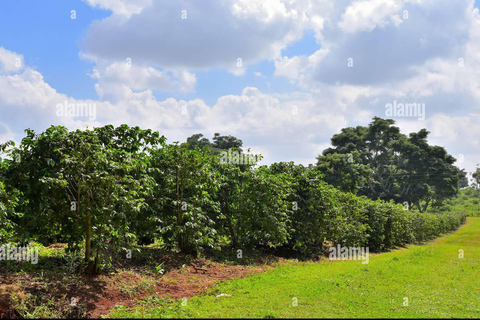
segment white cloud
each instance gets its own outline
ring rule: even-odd
[[[124,94],[125,87],[138,91],[148,90],[146,89],[168,92],[180,91],[181,92],[190,92],[194,90],[196,83],[196,76],[188,71],[178,69],[171,72],[161,71],[152,67],[137,66],[136,64],[128,64],[124,62],[117,62],[110,64],[100,63],[93,69],[92,77],[98,79],[96,86],[97,94],[103,99],[109,98],[116,99]]]
[[[232,74],[236,76],[241,76],[245,75],[246,69],[242,66],[243,67],[237,66],[234,67],[229,69],[228,71]]]
[[[113,15],[101,21],[94,22],[89,29],[82,45],[85,54],[93,59],[103,59],[115,61],[123,61],[128,57],[145,65],[158,66],[164,68],[180,68],[196,69],[216,67],[222,67],[228,70],[235,69],[238,57],[243,60],[244,65],[263,59],[274,59],[286,45],[301,38],[306,22],[303,17],[292,18],[294,5],[288,1],[274,0],[265,1],[255,0],[205,0],[201,1],[191,0],[180,2],[176,0],[154,1],[139,13],[129,17]]]
[[[24,61],[23,56],[5,49],[5,48],[0,47],[0,74],[6,74],[15,72],[19,71],[23,68],[24,64]]]
[[[220,97],[215,105],[209,106],[203,100],[195,99],[187,101],[170,98],[158,102],[151,90],[136,92],[130,87],[123,85],[116,94],[117,99],[115,103],[104,101],[78,100],[58,92],[47,83],[39,72],[26,67],[24,71],[13,75],[0,75],[0,107],[2,111],[2,123],[0,123],[0,139],[11,139],[14,135],[19,141],[25,128],[31,128],[41,132],[51,125],[64,125],[71,129],[84,128],[88,124],[97,126],[107,124],[119,125],[125,123],[157,130],[168,137],[170,141],[183,141],[192,134],[201,132],[210,137],[215,132],[235,135],[245,141],[245,147],[252,147],[252,150],[264,150],[268,155],[264,163],[282,160],[315,158],[312,151],[320,140],[328,140],[331,135],[347,123],[339,111],[332,110],[326,105],[319,105],[313,96],[301,94],[283,95],[280,99],[265,93],[254,87],[247,87],[238,95],[228,95]],[[70,103],[90,103],[96,105],[96,120],[79,117],[57,117],[57,104]],[[121,79],[123,75],[117,75],[119,66],[113,65],[110,70],[105,70],[108,76]],[[143,74],[144,70],[136,70],[147,79],[150,73]],[[148,84],[139,83],[138,88]]]
[[[85,124],[96,125],[110,124],[119,125],[125,123],[158,130],[172,141],[183,141],[192,134],[202,132],[209,138],[216,132],[235,135],[244,141],[245,147],[251,147],[254,152],[259,151],[265,155],[264,163],[294,160],[304,164],[315,163],[315,158],[327,146],[332,135],[349,125],[366,125],[371,119],[373,113],[362,110],[360,100],[374,98],[374,91],[367,88],[345,87],[332,88],[325,85],[319,94],[294,93],[290,94],[274,95],[265,94],[255,87],[247,87],[238,95],[228,95],[220,97],[214,105],[210,106],[198,99],[186,101],[169,98],[158,102],[151,90],[136,92],[127,87],[123,87],[124,92],[117,103],[83,100],[76,100],[58,92],[47,84],[40,73],[27,67],[22,73],[0,76],[0,107],[2,111],[2,123],[0,123],[0,143],[15,136],[19,140],[24,129],[28,127],[40,131],[51,125],[62,124],[72,129],[85,128]],[[413,121],[398,121],[399,126],[407,133],[425,127],[432,131],[431,141],[446,147],[452,155],[464,154],[465,162],[458,165],[472,171],[474,163],[479,160],[480,114],[476,113],[468,116],[454,117],[435,115],[423,122]],[[97,118],[94,122],[80,118],[56,117],[56,105],[66,100],[70,103],[95,103],[97,107]]]
[[[312,66],[318,65],[323,58],[328,54],[328,49],[323,48],[318,50],[310,56],[294,56],[291,58],[285,56],[275,61],[275,75],[279,76],[283,76],[293,80],[297,80],[301,78],[305,73],[311,72]]]
[[[12,140],[14,140],[15,135],[14,134],[10,128],[4,123],[1,123],[0,121],[0,143]]]
[[[342,16],[342,20],[339,22],[339,26],[344,32],[353,33],[360,31],[370,31],[377,27],[384,27],[391,23],[396,26],[398,26],[404,21],[399,17],[399,12],[402,7],[402,0],[356,0],[351,5],[346,8],[345,12]]]
[[[216,132],[236,135],[248,145],[267,154],[266,162],[295,159],[306,164],[315,162],[315,158],[329,143],[331,136],[345,126],[367,125],[375,115],[385,117],[385,104],[394,101],[426,103],[426,120],[396,119],[405,134],[425,127],[431,131],[430,142],[445,146],[451,155],[465,154],[465,162],[459,165],[471,170],[480,157],[479,143],[480,129],[480,17],[471,0],[354,0],[298,0],[238,0],[172,1],[84,0],[92,6],[112,10],[110,17],[92,24],[83,42],[82,56],[96,62],[93,74],[101,101],[97,101],[98,123],[129,124],[158,130],[172,140],[184,141],[191,134],[201,132],[210,137]],[[82,119],[57,119],[54,106],[61,101],[85,102],[59,93],[47,84],[40,73],[23,65],[23,56],[0,48],[0,107],[2,111],[0,138],[9,137],[28,127],[42,129],[51,124],[64,124],[72,128],[84,126]],[[207,104],[201,99],[182,100],[171,98],[157,100],[153,91],[181,93],[194,91],[197,84],[196,70],[220,67],[236,75],[244,75],[250,64],[263,60],[273,60],[276,75],[292,81],[291,90],[276,90],[282,93],[265,93],[245,82],[243,91],[218,97],[217,102]],[[306,30],[315,32],[318,48],[313,54],[281,56],[282,49],[300,39]],[[264,76],[261,69],[253,73],[258,81]],[[201,87],[217,85],[215,77]],[[132,58],[132,67],[125,68],[126,58]],[[15,58],[20,58],[22,67],[11,63]],[[347,67],[348,58],[353,58],[353,67]],[[408,19],[404,19],[402,10],[408,10]],[[182,10],[186,10],[187,19],[182,19]],[[242,65],[237,67],[238,58],[242,58]],[[278,79],[268,79],[275,85]]]
[[[0,75],[0,95],[1,123],[7,127],[8,136],[17,135],[27,128],[42,130],[46,129],[49,125],[65,125],[72,129],[85,128],[85,124],[96,125],[100,124],[92,115],[81,118],[71,117],[66,116],[62,117],[57,117],[57,105],[66,103],[85,103],[96,104],[97,108],[109,104],[90,100],[77,100],[67,96],[58,92],[44,81],[43,77],[39,72],[26,67],[24,71],[20,73],[12,75]]]
[[[472,0],[460,0],[454,3],[446,0],[430,1],[372,0],[358,0],[356,1],[336,1],[333,9],[327,9],[327,13],[321,16],[322,26],[317,37],[320,41],[321,48],[314,54],[308,56],[280,57],[276,60],[276,74],[299,80],[299,84],[304,88],[313,89],[321,83],[333,85],[340,84],[382,86],[386,84],[398,85],[403,81],[416,77],[424,71],[423,67],[437,59],[444,61],[466,57],[465,49],[473,30],[479,29]],[[404,10],[408,10],[408,20],[404,14]],[[312,17],[310,27],[315,29]],[[392,16],[402,18],[402,23]],[[319,10],[310,9],[311,14]],[[479,43],[477,39],[469,43]]]
[[[238,0],[232,4],[232,12],[234,16],[244,19],[248,19],[254,17],[260,21],[264,23],[268,23],[279,16],[290,17],[294,12],[287,10],[286,5],[282,1],[274,0]]]
[[[109,10],[117,14],[129,16],[133,14],[137,14],[141,12],[145,7],[149,6],[152,2],[152,0],[82,0],[91,6]]]
[[[187,71],[188,70],[182,70],[179,69],[172,71],[173,76],[178,80],[176,85],[178,90],[184,92],[190,92],[194,91],[197,81],[196,75]]]

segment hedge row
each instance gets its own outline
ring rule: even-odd
[[[294,191],[289,200],[299,204],[291,213],[292,226],[289,230],[290,238],[285,244],[302,253],[307,254],[314,253],[320,249],[324,240],[345,246],[362,247],[369,247],[370,251],[384,251],[398,246],[430,240],[444,233],[455,230],[466,221],[466,215],[462,213],[451,212],[447,213],[422,213],[414,211],[405,210],[402,205],[380,200],[373,200],[340,191],[322,181],[321,176],[316,171],[286,163],[272,165],[275,171],[287,173],[293,178]]]
[[[165,138],[157,133],[123,125],[117,128],[107,126],[88,131],[69,132],[65,127],[52,127],[39,135],[30,130],[20,145],[6,144],[0,147],[10,157],[0,162],[0,241],[22,241],[34,240],[46,244],[53,242],[67,242],[72,250],[78,250],[83,244],[88,262],[94,259],[97,266],[99,257],[113,249],[130,248],[137,242],[147,243],[154,239],[161,239],[167,248],[177,248],[186,253],[194,253],[206,247],[221,248],[223,243],[235,248],[278,247],[293,250],[301,255],[317,254],[321,250],[325,239],[344,246],[369,247],[370,251],[380,251],[415,242],[428,240],[455,229],[466,221],[463,213],[420,213],[406,210],[400,205],[341,192],[322,180],[322,174],[316,170],[286,162],[256,167],[249,164],[222,163],[221,156],[207,149],[191,150],[184,144],[165,144]]]

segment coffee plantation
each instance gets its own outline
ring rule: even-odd
[[[324,181],[322,173],[315,167],[310,168],[286,162],[263,165],[222,163],[222,155],[206,147],[193,148],[187,143],[167,143],[165,137],[154,131],[123,125],[116,127],[108,125],[88,130],[69,131],[63,126],[52,126],[39,135],[30,129],[17,147],[12,141],[1,145],[1,150],[5,155],[0,164],[0,242],[25,244],[32,240],[47,245],[58,242],[67,243],[70,251],[83,250],[88,273],[99,273],[114,253],[130,250],[140,243],[159,241],[168,248],[195,255],[204,249],[231,250],[266,247],[289,250],[300,257],[313,257],[322,253],[324,240],[346,247],[368,247],[371,252],[384,251],[411,243],[426,241],[457,228],[466,221],[465,213],[431,213],[406,210],[403,206],[392,201],[374,200],[337,189]]]

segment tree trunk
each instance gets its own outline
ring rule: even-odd
[[[235,231],[232,224],[232,221],[229,208],[227,203],[225,203],[224,206],[224,210],[227,221],[228,227],[230,231],[231,241],[232,239],[232,244],[234,248],[238,248],[238,241],[236,236]]]
[[[426,211],[428,207],[429,201],[428,199],[423,207],[423,211],[421,212],[426,212]]]
[[[177,213],[177,226],[179,230],[178,233],[178,239],[177,237],[178,244],[178,248],[179,246],[181,252],[187,254],[191,253],[191,249],[188,244],[188,240],[186,236],[186,234],[181,231],[180,230],[182,226],[183,221],[182,202],[181,183],[179,180],[179,174],[180,174],[178,166],[176,168],[176,201],[177,207],[176,205]]]
[[[417,207],[420,213],[421,211],[422,213],[422,208],[420,204],[420,202],[418,199],[415,203],[415,204]]]
[[[91,262],[91,235],[92,227],[91,218],[90,203],[88,195],[87,196],[86,221],[86,231],[85,252],[85,260],[89,265]]]
[[[99,257],[99,249],[97,249],[96,252],[96,254],[93,266],[93,270],[92,274],[100,274],[102,272],[100,263],[101,261]]]
[[[77,219],[75,219],[75,233],[76,231],[75,238],[77,244],[81,238],[80,234],[79,233],[79,223],[81,215],[80,201],[81,193],[81,179],[78,179],[77,184]]]

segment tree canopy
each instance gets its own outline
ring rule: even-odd
[[[368,196],[373,199],[392,200],[410,205],[414,205],[421,211],[426,211],[429,205],[440,205],[443,200],[452,196],[458,192],[460,180],[466,176],[465,172],[454,166],[456,159],[452,156],[442,147],[429,145],[427,141],[429,132],[425,129],[412,133],[407,136],[401,133],[394,120],[375,117],[367,127],[360,126],[341,129],[341,133],[333,135],[331,142],[333,147],[326,149],[318,158],[317,167],[325,176],[325,180],[344,191]]]

